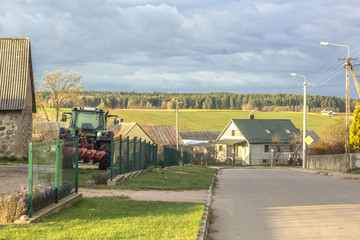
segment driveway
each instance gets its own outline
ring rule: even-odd
[[[0,195],[7,193],[14,189],[16,189],[21,185],[29,186],[28,185],[28,166],[26,165],[0,165]]]
[[[212,208],[215,218],[214,223],[210,225],[210,236],[214,239],[248,239],[253,240],[262,239],[360,239],[360,180],[346,180],[334,177],[287,170],[288,169],[224,169],[219,172],[216,188],[214,192]]]

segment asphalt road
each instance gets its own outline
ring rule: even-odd
[[[346,180],[333,177],[281,169],[225,169],[220,171],[213,197],[212,209],[215,216],[214,221],[210,226],[210,237],[214,239],[247,239],[251,240],[278,239],[347,239],[360,239],[360,180]]]

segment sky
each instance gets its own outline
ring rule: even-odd
[[[88,0],[84,1],[64,0],[59,1],[45,0],[0,0],[0,37],[13,38],[30,37],[32,51],[33,69],[39,79],[44,72],[61,69],[67,72],[71,70],[78,72],[83,76],[82,83],[86,85],[86,90],[112,91],[159,92],[227,92],[246,94],[259,93],[283,93],[302,94],[304,78],[289,75],[295,73],[306,76],[308,82],[316,85],[308,88],[308,93],[333,96],[345,97],[345,76],[344,61],[337,60],[347,56],[347,48],[338,46],[319,46],[322,41],[350,46],[351,57],[360,57],[360,7],[356,0],[258,0],[243,1],[215,0],[173,0],[165,1],[125,0]],[[353,80],[350,77],[350,95],[353,99],[358,97]],[[360,60],[352,60],[354,65]]]

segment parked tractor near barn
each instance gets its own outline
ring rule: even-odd
[[[104,170],[108,169],[110,166],[111,142],[111,137],[113,136],[113,132],[105,129],[109,118],[114,117],[114,124],[119,124],[119,117],[116,115],[109,115],[108,112],[105,113],[104,109],[83,107],[73,107],[72,112],[67,112],[63,113],[62,118],[63,123],[67,121],[67,115],[71,116],[70,124],[68,128],[59,128],[59,139],[66,139],[78,136],[79,138],[79,160],[81,160],[85,163],[92,161],[92,164],[99,163],[99,169]],[[75,154],[75,149],[70,150],[69,148],[68,155]]]

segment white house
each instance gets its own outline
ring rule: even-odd
[[[247,165],[269,165],[272,156],[275,163],[283,164],[287,164],[287,159],[290,153],[300,154],[300,158],[302,158],[301,149],[302,145],[301,142],[300,132],[289,119],[253,119],[253,114],[250,119],[232,119],[218,137],[215,143],[216,144],[217,160],[221,162],[228,161],[233,161]]]

